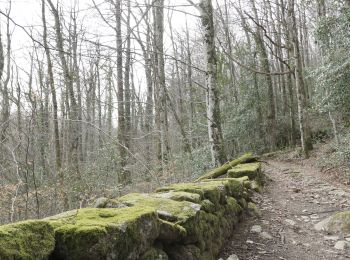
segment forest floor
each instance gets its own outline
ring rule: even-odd
[[[306,160],[283,160],[279,158],[265,159],[264,171],[269,180],[261,194],[256,194],[254,200],[258,205],[262,213],[261,218],[245,217],[237,227],[221,253],[220,258],[227,259],[231,255],[236,255],[240,260],[261,259],[299,260],[350,259],[350,249],[335,249],[335,245],[338,241],[350,239],[343,236],[333,236],[314,229],[314,225],[338,211],[350,210],[350,186],[340,180],[335,180],[322,172],[314,164],[312,159]]]

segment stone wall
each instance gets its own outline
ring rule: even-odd
[[[202,179],[198,182],[173,184],[169,186],[160,188],[152,194],[132,193],[119,198],[112,199],[102,198],[98,199],[94,208],[87,208],[69,211],[46,219],[20,222],[0,227],[0,259],[72,259],[76,260],[121,259],[141,259],[145,260],[158,259],[215,259],[224,243],[233,231],[234,227],[245,213],[260,214],[250,199],[253,190],[259,191],[262,178],[261,165],[255,162],[237,165],[216,179]]]

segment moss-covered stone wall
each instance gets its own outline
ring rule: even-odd
[[[175,184],[157,189],[153,194],[132,193],[116,199],[99,198],[94,207],[74,210],[41,220],[26,221],[0,227],[0,259],[70,259],[74,260],[125,259],[141,259],[145,260],[158,259],[215,259],[225,241],[233,231],[245,211],[259,213],[250,199],[251,193],[255,190],[260,190],[261,178],[261,164],[256,162],[236,166],[224,172],[217,179],[210,179],[202,178],[199,182]]]

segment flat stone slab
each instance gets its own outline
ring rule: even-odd
[[[250,180],[255,179],[256,179],[260,176],[258,176],[261,172],[261,163],[259,162],[256,162],[252,163],[248,163],[240,164],[227,171],[227,176],[233,178],[238,178],[246,176],[248,176]]]

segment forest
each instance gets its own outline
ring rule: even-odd
[[[97,198],[118,196],[131,192],[148,192],[162,185],[193,180],[212,167],[218,166],[249,151],[258,155],[291,149],[301,158],[309,158],[313,148],[326,141],[332,150],[323,163],[336,167],[350,167],[350,134],[349,130],[350,108],[350,0],[97,0],[39,0],[33,1],[2,0],[0,9],[0,224],[49,216],[71,209],[86,207]]]

